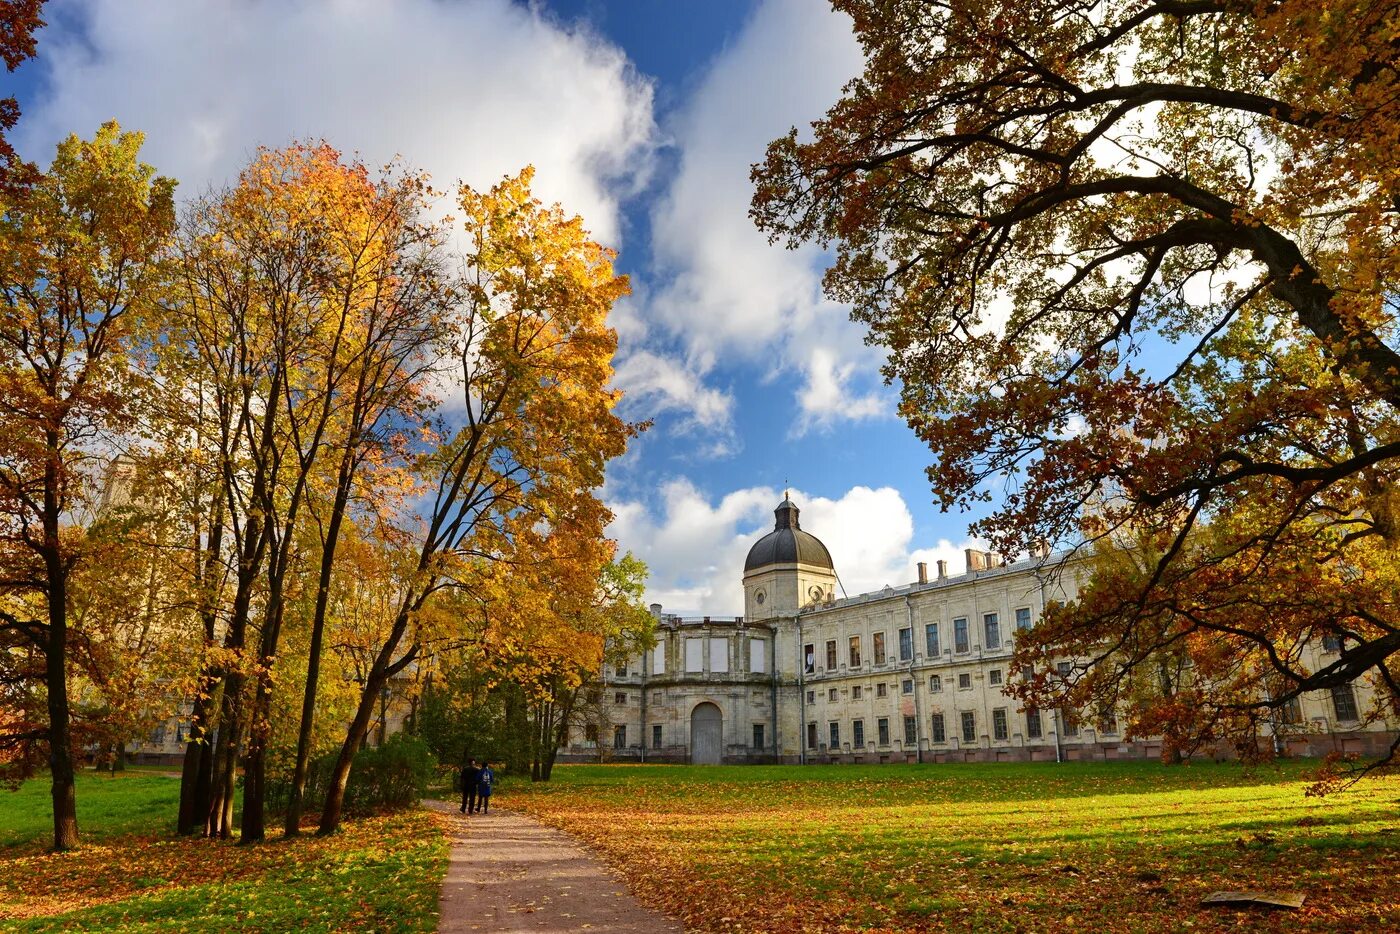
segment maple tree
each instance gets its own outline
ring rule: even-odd
[[[0,0],[0,58],[4,63],[7,72],[13,73],[24,61],[33,57],[36,51],[35,32],[45,25],[40,13],[46,0]],[[20,115],[19,103],[12,95],[0,100],[0,188],[11,187],[33,181],[35,177],[34,167],[20,159],[4,134],[15,126]]]
[[[973,527],[1009,555],[1049,544],[1145,546],[1152,563],[1097,562],[1092,583],[1017,643],[1021,661],[1037,665],[1024,696],[1100,707],[1130,700],[1138,732],[1165,732],[1178,746],[1206,736],[1233,739],[1244,754],[1258,754],[1261,728],[1302,693],[1344,687],[1363,675],[1378,687],[1375,715],[1400,713],[1400,495],[1400,356],[1396,321],[1400,79],[1396,65],[1400,8],[1390,0],[944,0],[838,0],[834,6],[852,17],[866,65],[807,140],[788,133],[755,168],[754,219],[774,237],[836,246],[825,286],[889,353],[885,374],[900,385],[900,412],[938,458],[928,475],[943,507],[976,507],[1004,489],[1004,499]],[[1191,672],[1178,692],[1146,701],[1128,685],[1165,652],[1185,652]],[[1069,679],[1052,678],[1049,663],[1066,653],[1081,659]],[[1324,637],[1342,642],[1334,659],[1314,653]]]
[[[143,137],[107,122],[90,141],[71,136],[59,144],[51,169],[32,184],[0,193],[0,407],[0,627],[7,651],[23,649],[42,658],[42,665],[27,673],[38,682],[44,704],[29,709],[5,742],[41,741],[46,745],[51,778],[55,849],[68,849],[78,844],[70,706],[70,583],[84,556],[84,509],[91,506],[105,446],[130,423],[129,402],[142,378],[137,347],[169,285],[169,248],[174,227],[173,184],[138,159]]]
[[[636,428],[614,414],[619,394],[609,386],[617,337],[605,320],[614,301],[627,292],[627,280],[613,273],[612,252],[588,239],[582,220],[540,203],[529,191],[533,170],[528,168],[481,193],[464,184],[458,189],[466,233],[465,272],[451,318],[450,368],[440,373],[454,427],[441,429],[442,442],[423,452],[415,465],[426,494],[415,528],[415,559],[392,623],[376,646],[329,785],[318,832],[325,834],[338,828],[350,768],[372,721],[382,688],[419,658],[435,627],[452,623],[433,611],[432,596],[447,589],[469,595],[476,604],[503,612],[513,601],[540,596],[543,586],[522,586],[521,568],[563,595],[591,593],[611,547],[602,533],[611,515],[596,495],[607,461],[621,454]]]

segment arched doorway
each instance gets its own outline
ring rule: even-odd
[[[720,764],[722,760],[722,713],[714,703],[705,702],[696,706],[691,714],[690,760],[692,764]]]

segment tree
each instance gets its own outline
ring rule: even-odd
[[[1140,707],[1139,727],[1149,732],[1182,715],[1251,751],[1259,725],[1303,693],[1374,679],[1383,706],[1396,713],[1400,614],[1400,503],[1395,484],[1400,462],[1400,366],[1396,313],[1400,105],[1395,4],[1381,0],[936,0],[839,0],[853,20],[867,63],[807,142],[790,132],[755,170],[754,219],[774,237],[836,244],[825,286],[889,353],[886,375],[900,384],[900,412],[938,458],[928,474],[943,508],[978,506],[1004,485],[1004,499],[974,527],[1010,555],[1042,541],[1083,547],[1122,536],[1152,545],[1150,573],[1104,564],[1090,587],[1018,645],[1023,662],[1073,652],[1101,671],[1076,698],[1104,702],[1127,676],[1165,651],[1186,651],[1192,672],[1192,709],[1166,704],[1161,719]],[[1336,660],[1318,663],[1309,648],[1326,636],[1345,641]]]
[[[7,72],[13,72],[26,60],[35,56],[36,46],[34,34],[45,24],[40,15],[45,0],[0,0],[0,58],[4,63]],[[12,95],[0,100],[0,190],[33,181],[36,173],[33,166],[21,160],[4,134],[15,126],[20,115],[19,103]]]
[[[71,136],[60,144],[50,171],[32,185],[1,194],[0,223],[0,631],[26,641],[42,657],[46,723],[28,725],[21,739],[43,740],[47,746],[51,774],[55,849],[66,850],[78,845],[69,695],[69,583],[84,554],[84,530],[76,521],[95,490],[95,468],[104,462],[103,449],[131,418],[128,402],[140,374],[136,364],[143,330],[169,286],[169,248],[174,225],[173,184],[137,158],[143,137],[107,122],[90,142]]]
[[[574,593],[591,591],[609,546],[602,533],[611,516],[596,495],[607,461],[621,454],[635,429],[613,413],[619,394],[609,386],[617,337],[605,322],[612,303],[627,291],[626,279],[613,274],[611,252],[588,239],[581,220],[541,204],[530,195],[531,168],[481,194],[463,185],[459,193],[467,231],[466,274],[452,321],[451,370],[444,373],[458,428],[442,431],[443,442],[420,457],[417,466],[427,493],[416,533],[416,561],[389,631],[375,651],[358,705],[333,771],[318,833],[329,834],[338,827],[349,769],[372,720],[380,689],[421,654],[424,638],[418,624],[434,619],[429,599],[446,588],[469,594],[483,606],[505,606],[501,599],[518,592],[508,568],[551,567],[548,577]]]

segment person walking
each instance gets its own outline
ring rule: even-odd
[[[477,810],[483,813],[489,813],[489,802],[494,781],[494,773],[487,762],[483,761],[478,774],[477,797],[478,797]]]
[[[478,766],[477,759],[469,758],[467,764],[462,771],[462,804],[459,812],[466,814],[472,813],[475,809],[481,770]]]

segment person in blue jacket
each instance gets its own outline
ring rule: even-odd
[[[492,793],[494,781],[494,773],[488,762],[483,761],[478,775],[476,812],[489,813],[489,801]]]

